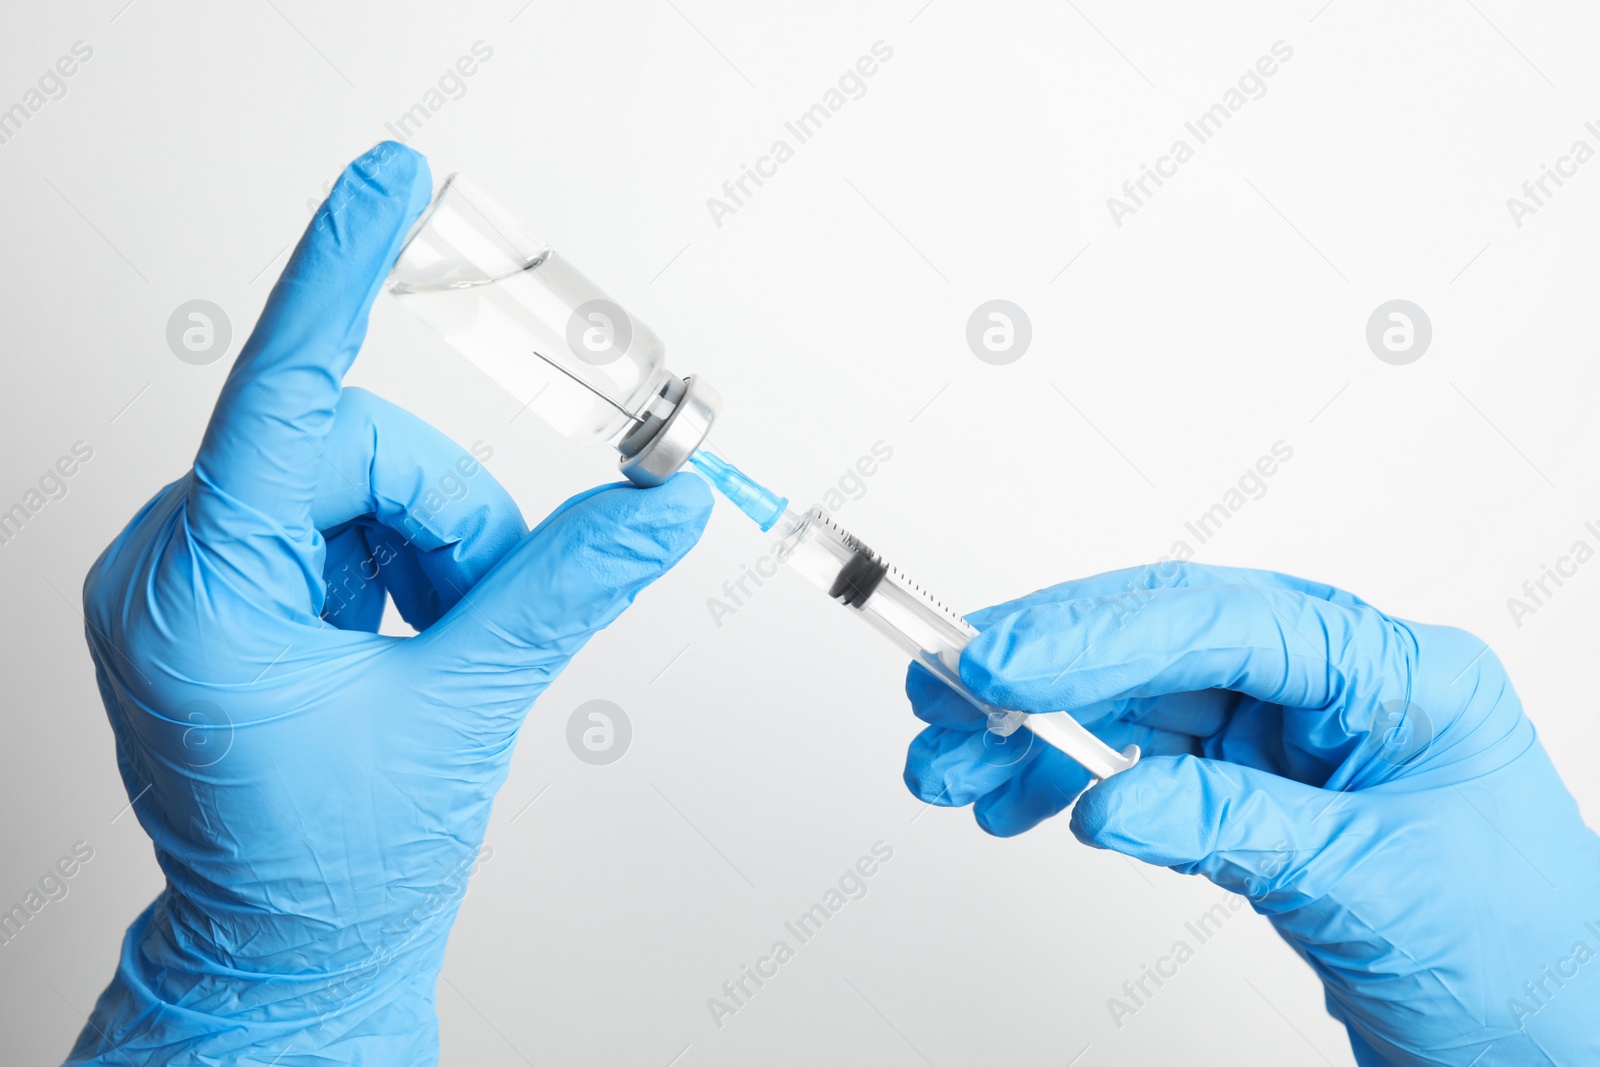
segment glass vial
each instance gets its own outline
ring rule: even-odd
[[[402,249],[389,279],[389,291],[459,352],[543,420],[569,438],[602,442],[618,449],[624,474],[640,484],[659,484],[689,458],[707,433],[717,406],[716,394],[702,381],[680,380],[666,368],[662,341],[646,324],[634,317],[496,202],[459,174],[446,178]]]

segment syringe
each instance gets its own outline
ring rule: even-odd
[[[638,486],[658,486],[689,461],[765,532],[782,521],[782,558],[863,618],[987,715],[992,732],[1007,737],[1022,724],[1102,778],[1131,766],[1138,756],[1137,746],[1118,754],[1062,712],[1028,715],[989,707],[961,684],[958,667],[961,651],[977,632],[819,511],[796,516],[781,499],[703,447],[714,422],[720,398],[698,375],[681,379],[666,368],[662,341],[515,219],[512,214],[466,180],[454,175],[444,181],[397,256],[388,287],[463,355],[519,400],[556,429],[574,438],[604,441],[617,449],[621,473]]]
[[[962,651],[978,631],[816,507],[801,515],[787,508],[787,500],[770,492],[724,461],[701,450],[690,459],[717,488],[765,530],[777,526],[781,539],[778,558],[890,639],[920,665],[988,716],[988,729],[1005,738],[1024,726],[1043,741],[1067,754],[1099,780],[1132,767],[1140,756],[1139,747],[1131,744],[1119,752],[1106,745],[1066,712],[1027,713],[997,708],[981,700],[961,680],[958,667]]]

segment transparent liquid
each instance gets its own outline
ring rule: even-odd
[[[619,324],[590,314],[576,324],[580,352],[571,343],[575,311],[605,295],[558,254],[551,252],[519,270],[494,279],[442,279],[434,285],[412,281],[391,287],[391,293],[458,351],[537,416],[571,439],[616,442],[633,423],[632,414],[643,410],[668,378],[662,342],[646,324],[629,317],[625,323],[626,348],[615,344],[596,355],[585,349],[581,337],[618,338],[625,335]],[[559,370],[534,352],[560,364]]]

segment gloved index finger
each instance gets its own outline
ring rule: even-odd
[[[222,389],[195,462],[198,483],[275,519],[298,540],[311,541],[310,503],[327,460],[321,449],[340,396],[342,379],[360,349],[373,302],[410,227],[429,201],[431,182],[427,162],[412,149],[386,141],[347,166],[302,237]]]
[[[987,702],[1024,711],[1080,710],[1106,701],[1223,689],[1294,708],[1342,710],[1318,724],[1325,742],[1366,733],[1362,715],[1385,699],[1405,696],[1415,645],[1404,626],[1365,605],[1336,603],[1293,590],[1244,584],[1155,590],[1136,612],[1121,615],[1108,610],[1104,600],[1074,600],[1036,604],[997,620],[970,642],[959,665],[963,681]]]
[[[1165,559],[1136,566],[1065,581],[1005,602],[967,613],[967,620],[981,630],[1003,616],[1037,605],[1064,601],[1109,598],[1114,612],[1128,613],[1137,609],[1148,594],[1157,589],[1198,587],[1218,585],[1244,585],[1297,591],[1335,603],[1351,606],[1366,606],[1364,600],[1335,586],[1273,571]]]

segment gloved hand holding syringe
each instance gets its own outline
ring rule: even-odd
[[[1094,776],[1103,779],[1132,766],[1140,755],[1134,744],[1117,753],[1065,712],[1032,714],[996,708],[980,700],[961,680],[958,668],[962,651],[978,631],[816,507],[800,515],[787,508],[788,501],[766,490],[720,458],[701,449],[690,460],[727,497],[766,531],[776,527],[782,539],[778,558],[893,641],[915,661],[988,715],[988,731],[1004,739],[1024,725],[1040,738],[1070,756]]]
[[[779,558],[888,637],[923,667],[987,714],[990,733],[1006,739],[1022,725],[1102,779],[1133,766],[1140,754],[1137,745],[1115,752],[1065,712],[1030,714],[991,707],[971,692],[959,678],[960,653],[978,631],[817,509],[799,515],[774,494],[704,447],[721,400],[702,378],[679,379],[666,368],[660,340],[476,187],[454,175],[446,180],[402,250],[390,280],[390,290],[471,361],[551,425],[574,438],[604,441],[619,450],[622,473],[637,485],[659,485],[688,462],[765,531],[777,528],[782,540]]]

